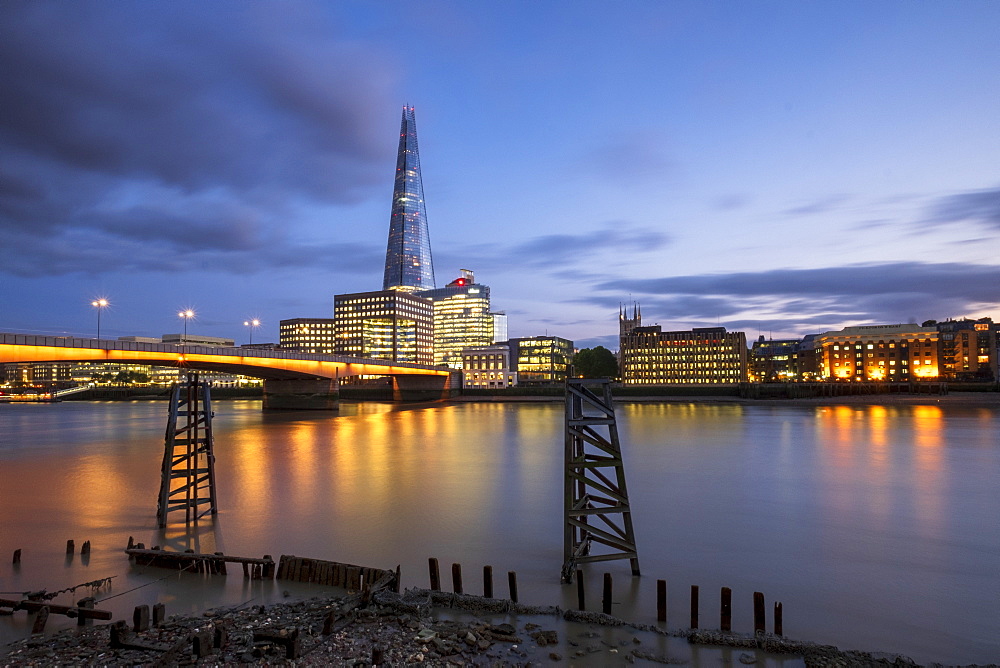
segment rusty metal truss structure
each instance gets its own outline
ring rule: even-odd
[[[166,527],[170,512],[183,513],[186,522],[195,522],[209,514],[216,515],[217,511],[210,388],[208,381],[200,381],[197,373],[187,373],[184,381],[175,383],[172,389],[162,465],[157,517],[159,527]]]
[[[561,575],[563,583],[570,583],[577,566],[584,563],[622,559],[629,559],[633,576],[640,575],[638,558],[615,414],[612,402],[610,379],[586,379],[572,378],[567,380],[565,400],[564,559]],[[603,547],[598,551],[593,551],[594,543]]]

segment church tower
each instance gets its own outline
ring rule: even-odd
[[[627,306],[620,304],[619,325],[620,323],[620,337],[623,337],[632,332],[637,327],[641,327],[641,310],[637,303],[633,303],[632,318],[628,318],[628,311]]]

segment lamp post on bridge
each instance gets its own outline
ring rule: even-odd
[[[258,328],[261,324],[259,319],[254,318],[243,323],[245,326],[249,327],[249,345],[253,346],[252,345],[253,333],[254,329]]]
[[[196,315],[192,309],[187,309],[179,312],[178,316],[182,318],[184,322],[184,331],[183,335],[182,344],[187,344],[187,331],[188,321]]]
[[[109,304],[108,300],[104,298],[100,298],[91,302],[91,305],[97,309],[97,339],[100,339],[101,321],[101,313]]]

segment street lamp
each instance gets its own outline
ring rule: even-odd
[[[244,326],[250,327],[249,345],[253,346],[252,345],[253,331],[261,325],[260,320],[255,318],[244,322]]]
[[[178,315],[180,317],[184,320],[184,332],[182,341],[182,345],[187,343],[187,329],[188,321],[196,315],[192,309],[187,309],[179,312]]]
[[[92,301],[91,305],[97,309],[97,339],[100,339],[101,317],[101,313],[109,304],[108,300],[104,298],[99,298],[99,299]]]

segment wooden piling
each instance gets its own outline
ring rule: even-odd
[[[394,593],[400,593],[401,585],[401,568],[398,564],[395,570],[395,577],[394,581],[393,588]]]
[[[347,569],[347,588],[352,591],[361,591],[361,577],[360,568],[352,566]]]
[[[431,590],[438,591],[440,590],[440,581],[439,566],[437,558],[431,557],[428,561],[429,566],[430,586]]]
[[[612,577],[610,573],[604,573],[603,582],[603,595],[602,599],[603,611],[606,614],[611,614],[612,608]]]
[[[582,570],[578,569],[576,571],[576,578],[578,601],[578,608],[581,612],[586,610],[585,599],[585,584]]]
[[[691,588],[690,615],[690,629],[697,629],[699,620],[699,587],[696,585],[692,585]]]
[[[510,600],[514,602],[518,602],[518,596],[516,575],[516,571],[508,571],[508,582],[509,588]]]
[[[461,566],[459,563],[452,563],[452,570],[453,590],[455,594],[463,594]]]
[[[203,658],[210,655],[214,651],[211,633],[206,630],[193,634],[192,639],[192,653],[198,658]]]
[[[135,546],[134,540],[133,536],[129,536],[127,547],[128,550],[133,549]]]
[[[783,636],[783,617],[782,602],[775,602],[774,605],[773,617],[774,627],[774,635],[779,636]]]
[[[150,610],[148,605],[139,605],[134,608],[133,617],[133,631],[137,633],[148,630],[150,625]]]
[[[483,570],[484,596],[486,598],[493,598],[493,574],[491,565],[486,565]]]
[[[661,579],[657,581],[657,622],[667,622],[667,593],[666,580]]]
[[[110,647],[113,649],[118,649],[125,648],[127,645],[126,641],[127,629],[126,624],[124,620],[119,620],[111,624],[109,634]]]
[[[66,547],[66,555],[73,555],[75,552],[75,545],[74,540],[70,539],[71,540],[67,540]]]
[[[153,604],[152,611],[152,624],[154,627],[158,627],[162,625],[165,619],[165,605],[162,603]]]
[[[754,619],[754,633],[764,633],[766,630],[766,624],[765,601],[764,594],[760,592],[754,592],[753,597]]]
[[[225,561],[221,558],[225,556],[223,552],[214,552],[215,555],[220,558],[214,561],[214,564],[216,572],[223,575],[227,575],[227,570]]]
[[[95,599],[92,597],[86,597],[77,601],[77,607],[87,609],[93,609],[95,606]],[[87,618],[83,615],[79,615],[77,622],[78,626],[85,626]]]
[[[274,579],[276,568],[272,555],[267,554],[263,555],[263,559],[270,562],[264,566],[264,571],[263,576],[268,579]]]
[[[89,555],[91,551],[91,543],[87,539],[81,547],[80,555]]]
[[[20,549],[16,549],[13,554],[13,564],[20,564],[21,562],[21,556],[22,550]]]
[[[722,587],[720,597],[720,630],[727,632],[732,630],[732,593],[731,588],[726,587]]]
[[[49,616],[49,606],[42,606],[37,612],[33,624],[31,633],[34,634],[43,633]]]

